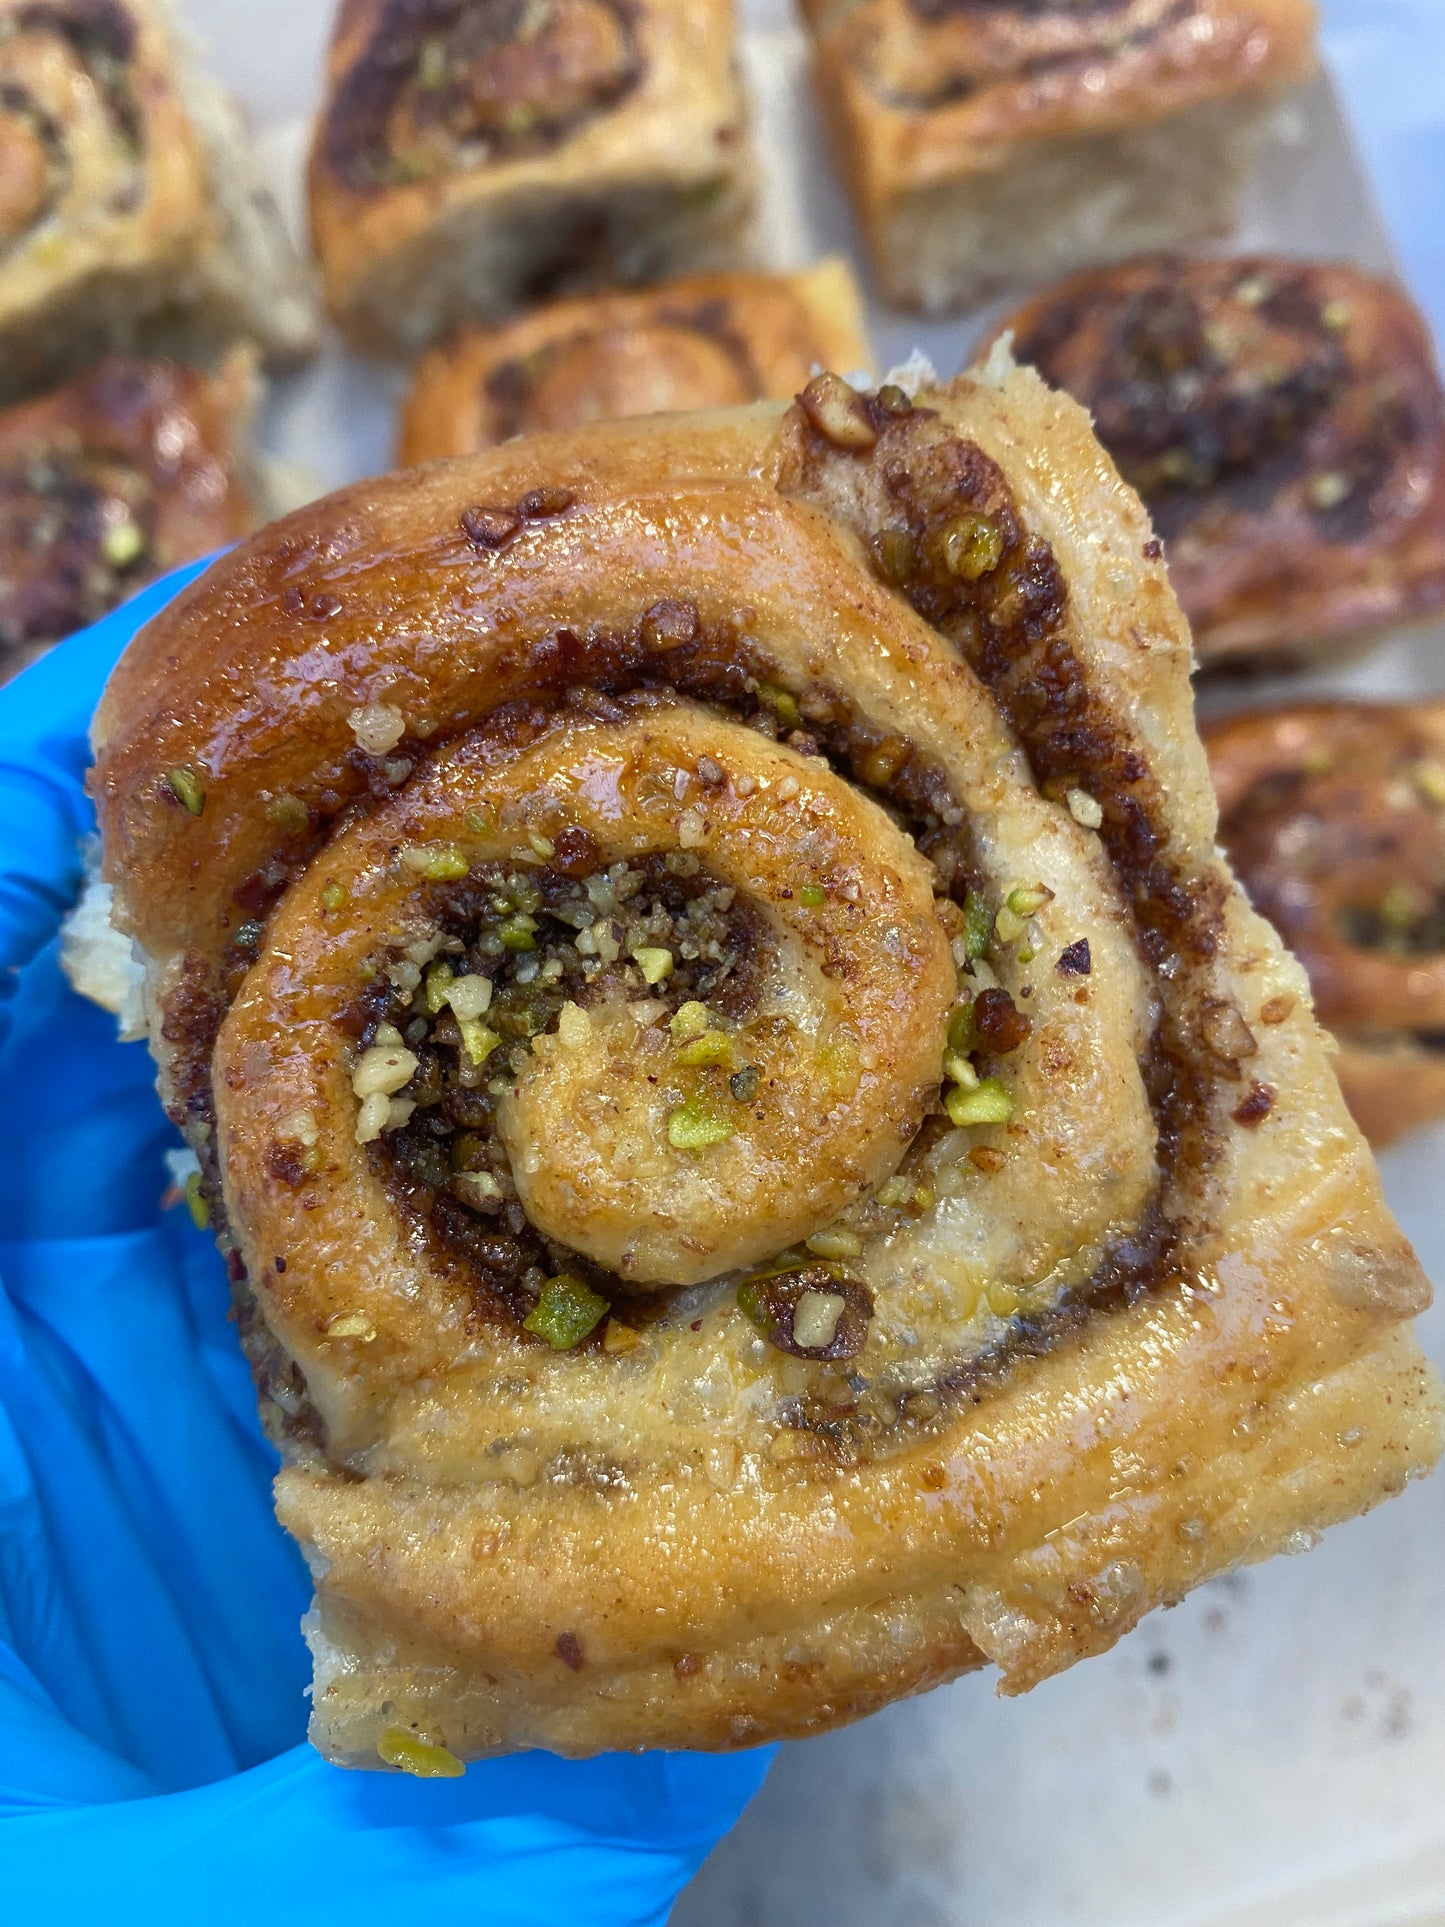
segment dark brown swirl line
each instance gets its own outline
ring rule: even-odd
[[[336,96],[325,130],[322,152],[336,178],[360,190],[421,177],[466,159],[475,162],[543,149],[628,92],[641,70],[629,11],[616,0],[388,0],[364,57],[350,69]]]
[[[878,98],[898,108],[932,109],[958,104],[1002,83],[1025,88],[1078,76],[1106,59],[1115,64],[1144,50],[1197,13],[1196,0],[1145,0],[1142,19],[1135,25],[1120,25],[1114,17],[1139,6],[1139,0],[1029,0],[1024,6],[1010,0],[920,0],[909,0],[910,7],[931,26],[976,15],[987,21],[1057,23],[1063,32],[1075,21],[1083,32],[1095,20],[1100,30],[1082,39],[1071,35],[1072,44],[1056,45],[1003,60],[985,54],[973,68],[942,72],[936,83],[888,84],[876,75],[871,84]]]

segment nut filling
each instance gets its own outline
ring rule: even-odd
[[[628,93],[642,70],[628,9],[614,0],[445,0],[421,11],[401,0],[391,0],[364,59],[352,69],[337,96],[325,131],[324,154],[333,172],[350,187],[364,189],[429,178],[449,168],[540,151]]]
[[[585,831],[566,825],[533,845],[529,863],[420,870],[432,934],[400,951],[375,953],[342,1022],[358,1057],[358,1137],[417,1231],[473,1284],[479,1309],[556,1348],[603,1345],[620,1320],[634,1330],[671,1314],[676,1293],[639,1295],[636,1281],[540,1229],[525,1209],[498,1116],[543,1042],[601,1010],[630,1010],[639,1043],[696,1069],[701,1094],[671,1111],[666,1134],[674,1150],[703,1155],[732,1136],[734,1115],[769,1098],[729,1035],[756,992],[757,931],[747,903],[687,851],[598,868]],[[501,708],[466,741],[527,745],[571,717],[619,727],[662,714],[679,699],[782,746],[876,801],[932,866],[935,912],[957,963],[956,999],[931,1100],[902,1126],[902,1159],[829,1225],[718,1284],[772,1347],[825,1374],[783,1400],[783,1418],[843,1462],[887,1448],[1082,1329],[1090,1316],[1173,1282],[1182,1224],[1170,1213],[1167,1182],[1129,1231],[1105,1242],[1095,1271],[1059,1289],[1047,1305],[1001,1290],[983,1304],[991,1333],[917,1383],[886,1386],[836,1377],[868,1339],[874,1295],[848,1268],[870,1241],[905,1235],[939,1203],[1007,1166],[1014,1056],[1030,1039],[1032,982],[1016,996],[998,982],[999,968],[1087,980],[1093,966],[1084,931],[1039,956],[1037,914],[1052,895],[1024,878],[1002,891],[985,885],[968,818],[944,776],[917,744],[877,728],[822,679],[789,690],[763,651],[731,628],[710,630],[685,600],[651,606],[624,635],[553,634],[537,646],[538,684],[555,698]],[[1148,767],[1116,742],[1070,650],[1068,596],[1049,545],[1027,531],[1002,475],[977,446],[940,434],[937,418],[894,387],[866,397],[824,376],[800,399],[785,492],[826,492],[847,463],[849,500],[880,577],[961,650],[993,690],[1026,748],[1044,792],[1103,839],[1132,894],[1139,952],[1152,969],[1172,946],[1210,955],[1216,905],[1176,882],[1155,823],[1160,799]],[[1157,1123],[1160,1165],[1216,1155],[1220,1093],[1245,1074],[1249,1039],[1235,1049],[1222,1012],[1197,1009],[1168,993],[1142,1067]],[[387,749],[320,772],[339,811],[342,779],[383,796],[448,749],[389,734]],[[233,974],[259,946],[267,905],[286,889],[291,864],[280,854],[236,895],[256,913]],[[497,538],[473,535],[483,509],[462,515],[466,539],[490,550],[518,539],[528,520],[520,503]],[[296,863],[315,851],[319,811],[308,805],[296,820]],[[727,774],[705,756],[695,772],[704,790]],[[801,907],[829,894],[799,874]]]
[[[488,1300],[522,1322],[534,1311],[552,1275],[575,1275],[610,1298],[626,1287],[578,1253],[548,1241],[526,1220],[496,1120],[496,1103],[527,1064],[535,1037],[555,1033],[573,1014],[606,1002],[629,1005],[642,1051],[671,1050],[700,1065],[715,1060],[733,1098],[756,1087],[757,1070],[733,1058],[729,1031],[750,1006],[755,992],[754,928],[747,908],[688,852],[590,871],[597,852],[585,830],[562,836],[549,861],[527,870],[492,864],[432,893],[438,934],[405,954],[376,959],[376,978],[346,1020],[363,1054],[390,1047],[414,1067],[390,1097],[390,1119],[377,1131],[374,1150],[401,1204],[474,1272]]]

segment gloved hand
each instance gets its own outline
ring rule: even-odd
[[[230,1324],[223,1264],[183,1209],[162,1212],[163,1150],[180,1143],[159,1109],[145,1045],[116,1043],[114,1019],[70,992],[58,969],[57,927],[81,886],[81,841],[93,825],[82,787],[88,722],[111,664],[137,627],[200,570],[176,572],[0,690],[0,1360],[0,1912],[10,1921],[200,1920],[207,1927],[475,1921],[492,1927],[663,1922],[678,1891],[763,1779],[768,1754],[613,1756],[578,1765],[537,1753],[485,1764],[450,1782],[338,1771],[302,1743],[308,1662],[297,1625],[310,1591],[299,1555],[271,1516],[272,1453],[256,1423],[251,1383]]]

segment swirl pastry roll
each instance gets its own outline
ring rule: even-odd
[[[195,359],[244,334],[273,356],[294,357],[313,344],[313,304],[303,273],[263,188],[233,103],[192,67],[163,10],[149,0],[0,0],[0,396],[35,388],[109,349],[142,349]]]
[[[1382,1146],[1445,1114],[1445,702],[1398,705],[1338,702],[1307,704],[1233,716],[1205,726],[1204,737],[1221,809],[1221,839],[1252,902],[1274,924],[1309,973],[1318,1014],[1339,1041],[1335,1068],[1351,1111],[1373,1144]]]
[[[1445,405],[1427,324],[1401,289],[1346,265],[1254,256],[1219,259],[1149,258],[1074,278],[1036,296],[1009,319],[1017,354],[1089,407],[1101,440],[1150,508],[1202,662],[1304,650],[1335,640],[1368,635],[1445,609]]]
[[[1281,89],[1310,75],[1315,63],[1316,12],[1310,0],[804,0],[814,34],[817,91],[870,253],[889,299],[929,313],[970,306],[998,292],[1085,265],[1228,230],[1242,174],[1265,133]]]
[[[397,0],[342,0],[330,56],[328,99],[314,131],[310,173],[311,227],[332,314],[365,347],[415,350],[467,317],[498,318],[544,293],[648,280],[672,271],[733,266],[746,243],[751,211],[753,164],[736,64],[733,0],[436,0],[422,8]]]
[[[564,299],[494,329],[466,326],[419,361],[403,411],[398,459],[406,463],[477,451],[521,433],[567,428],[596,420],[788,398],[805,386],[816,366],[865,370],[872,365],[857,288],[846,262],[836,258],[794,274],[728,273],[694,277],[647,289]]]
[[[205,375],[167,363],[111,357],[51,393],[0,411],[0,680],[10,675],[55,641],[94,621],[146,582],[249,531],[256,523],[247,446],[256,386],[252,353],[237,349],[217,375]]]
[[[197,1151],[283,1469],[278,1510],[314,1564],[315,1742],[337,1762],[431,1772],[507,1748],[728,1747],[825,1728],[988,1661],[1012,1693],[1111,1644],[1151,1608],[1394,1493],[1441,1450],[1442,1401],[1407,1324],[1429,1293],[1331,1073],[1302,973],[1215,855],[1216,808],[1190,705],[1188,637],[1145,517],[1072,402],[998,356],[977,377],[910,395],[817,376],[794,404],[599,424],[364,483],[286,519],[227,556],[138,636],[95,720],[95,789],[122,920],[144,948],[161,1091]]]

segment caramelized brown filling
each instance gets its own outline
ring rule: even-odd
[[[371,43],[339,87],[328,120],[323,151],[333,172],[349,186],[365,189],[545,147],[624,95],[640,76],[640,62],[631,15],[623,0],[424,0],[388,0]]]
[[[1387,369],[1361,378],[1350,362],[1347,307],[1322,299],[1312,270],[1268,262],[1163,262],[1088,285],[1055,305],[1015,343],[1018,355],[1091,408],[1100,438],[1147,503],[1160,534],[1173,539],[1224,509],[1259,515],[1294,497],[1329,541],[1360,540],[1385,516],[1412,446],[1434,431]]]
[[[533,1308],[547,1277],[564,1270],[612,1296],[626,1287],[576,1253],[549,1243],[530,1225],[519,1202],[495,1119],[495,1101],[526,1066],[533,1038],[554,1030],[565,1002],[583,1007],[616,998],[644,1011],[659,1032],[684,1004],[696,1001],[728,1021],[746,1016],[756,993],[755,930],[748,908],[686,851],[598,870],[596,848],[585,831],[565,831],[551,861],[531,870],[491,864],[429,894],[437,946],[423,968],[407,957],[376,958],[374,983],[342,1021],[361,1049],[371,1045],[381,1024],[391,1024],[420,1061],[400,1096],[416,1106],[406,1124],[376,1140],[372,1154],[402,1208],[469,1269],[485,1300],[519,1320]],[[461,976],[485,978],[492,985],[484,1043],[468,1050],[463,1029],[442,998],[448,981]],[[673,963],[665,980],[650,984],[643,970],[648,951],[665,950]]]
[[[149,478],[125,462],[63,446],[38,451],[24,463],[0,468],[0,566],[6,590],[0,600],[0,648],[22,649],[50,643],[93,622],[123,599],[151,567],[154,505]]]
[[[1324,1020],[1351,1028],[1370,1027],[1372,1014],[1358,1003],[1351,952],[1408,965],[1445,956],[1445,769],[1424,754],[1412,755],[1393,729],[1380,728],[1370,740],[1355,740],[1335,752],[1324,738],[1302,764],[1262,775],[1225,811],[1220,835],[1253,901],[1306,964]],[[1383,1025],[1399,1018],[1399,1011],[1378,1014]]]

